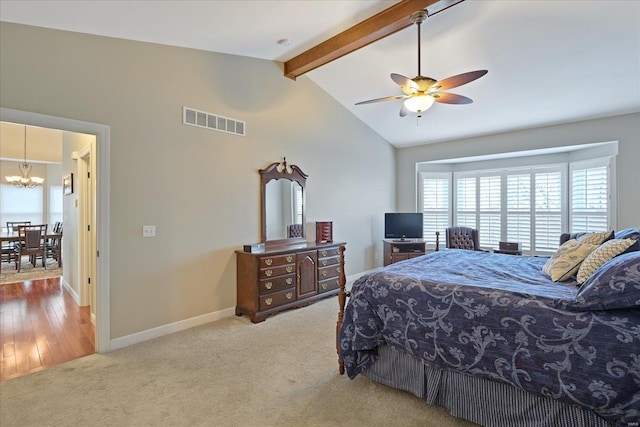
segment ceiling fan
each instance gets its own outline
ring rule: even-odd
[[[401,87],[404,95],[391,96],[364,101],[356,103],[355,105],[360,105],[390,100],[405,99],[399,114],[402,118],[411,112],[417,113],[420,118],[421,113],[431,107],[434,102],[452,104],[468,104],[473,102],[470,98],[455,94],[443,92],[443,91],[460,86],[475,80],[487,74],[488,70],[478,70],[460,74],[437,81],[430,77],[425,77],[421,75],[420,45],[420,25],[426,19],[428,15],[426,11],[422,10],[413,13],[410,20],[418,26],[418,75],[412,79],[406,77],[399,74],[393,73],[390,76],[393,81]]]

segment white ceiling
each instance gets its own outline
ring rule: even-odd
[[[422,74],[438,80],[472,70],[486,69],[490,72],[480,79],[449,91],[472,98],[474,103],[467,105],[436,104],[419,119],[414,116],[399,118],[400,100],[357,106],[358,101],[400,94],[400,88],[388,77],[393,71],[411,78],[417,74],[417,29],[412,26],[311,72],[306,75],[380,135],[397,147],[408,146],[640,111],[640,0],[585,0],[541,1],[467,0],[425,20],[422,26]],[[361,0],[225,1],[55,1],[25,1],[1,0],[0,20],[87,33],[180,46],[278,61],[285,61],[395,3],[396,1]],[[277,41],[284,38],[292,42],[282,47]]]

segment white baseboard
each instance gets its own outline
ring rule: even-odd
[[[143,331],[110,340],[109,348],[109,352],[117,349],[122,348],[162,336],[180,331],[235,315],[235,307],[209,313],[157,327]]]
[[[79,295],[74,291],[70,285],[65,279],[66,278],[62,277],[60,279],[62,285],[72,297],[78,306],[80,306],[80,300]]]
[[[235,307],[231,307],[226,309],[179,321],[139,332],[110,340],[108,351],[112,351],[162,336],[184,330],[221,319],[235,315]],[[349,288],[353,281],[354,281],[367,272],[363,272],[347,276],[347,288]],[[77,299],[77,295],[73,298]]]

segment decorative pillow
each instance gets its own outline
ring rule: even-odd
[[[618,256],[606,263],[584,282],[580,288],[574,302],[566,308],[579,311],[586,310],[601,310],[640,307],[640,250]]]
[[[586,257],[580,266],[577,275],[577,282],[580,284],[584,282],[597,270],[608,261],[621,254],[636,242],[632,239],[612,239],[614,240],[609,240],[599,246],[591,253]]]
[[[615,235],[615,239],[625,239],[627,238],[635,240],[635,243],[624,252],[625,253],[636,251],[640,251],[640,228],[629,228],[618,231]]]
[[[590,233],[577,237],[577,240],[582,243],[586,243],[596,245],[600,245],[608,240],[612,239],[614,236],[614,231],[605,231],[607,232]]]
[[[599,246],[582,242],[572,239],[564,243],[559,248],[543,266],[542,271],[554,281],[562,281],[567,280],[579,270],[580,265],[585,258]]]

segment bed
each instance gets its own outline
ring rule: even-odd
[[[460,250],[440,251],[377,269],[357,279],[348,293],[341,288],[337,343],[341,367],[352,379],[361,374],[381,383],[410,392],[432,404],[444,406],[454,415],[486,426],[640,426],[640,252],[638,243],[601,265],[580,285],[574,276],[564,281],[554,281],[542,271],[549,259]],[[640,232],[634,229],[625,235],[640,241]]]

